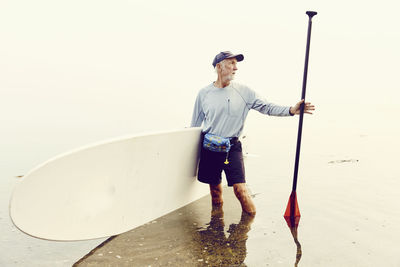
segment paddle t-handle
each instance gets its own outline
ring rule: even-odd
[[[314,11],[306,11],[306,13],[309,17],[308,26],[307,38],[306,51],[305,61],[303,77],[303,82],[301,98],[305,100],[306,94],[306,86],[307,82],[308,66],[309,57],[310,41],[311,35],[312,21],[312,17],[318,14]],[[305,103],[302,103],[300,107],[300,115],[301,119],[300,120],[302,125],[302,118],[304,111]]]
[[[317,12],[313,11],[306,11],[306,13],[309,17],[311,20],[313,16],[317,15]]]

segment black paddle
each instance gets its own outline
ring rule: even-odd
[[[303,102],[300,108],[297,142],[294,173],[293,183],[292,190],[287,206],[284,216],[287,223],[290,228],[297,227],[300,219],[300,213],[297,201],[296,191],[300,153],[301,141],[303,120],[304,112],[304,108],[305,102]],[[308,68],[309,53],[310,45],[311,32],[312,22],[312,17],[318,13],[310,10],[306,12],[309,18],[308,25],[307,42],[305,59],[305,63],[303,79],[302,94],[301,99],[305,99]]]

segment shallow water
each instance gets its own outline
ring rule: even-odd
[[[222,265],[238,265],[244,262],[247,253],[246,248],[247,234],[250,230],[254,218],[241,212],[240,206],[235,201],[233,193],[229,190],[225,194],[226,204],[222,207],[211,208],[209,195],[195,202],[133,230],[110,239],[102,245],[94,250],[75,266],[96,266],[101,265],[124,266],[157,266],[161,265],[182,266],[207,265],[213,266]]]
[[[384,114],[384,121],[379,113],[354,122],[337,120],[322,110],[314,118],[307,117],[304,127],[297,192],[301,215],[298,231],[298,238],[302,253],[298,266],[400,266],[400,250],[398,244],[400,237],[400,209],[397,204],[400,172],[397,153],[400,146],[398,126],[395,122],[399,109]],[[294,266],[298,250],[292,235],[283,218],[284,213],[291,189],[297,120],[291,120],[270,118],[265,122],[265,127],[260,127],[261,119],[256,115],[249,118],[245,134],[249,133],[245,139],[247,150],[252,153],[246,158],[246,169],[248,184],[252,192],[257,209],[257,215],[253,221],[241,221],[241,212],[239,204],[228,188],[224,193],[223,221],[212,221],[210,201],[206,198],[183,209],[113,239],[93,254],[78,264],[83,266],[101,262],[116,266],[129,262],[131,266],[166,265],[170,263],[205,265],[218,262],[242,262],[242,266]],[[20,180],[17,176],[25,174],[29,168],[53,155],[85,143],[95,138],[89,130],[86,137],[81,135],[76,140],[68,139],[57,144],[44,140],[28,153],[23,152],[33,144],[28,140],[13,145],[7,143],[8,150],[2,150],[1,196],[0,222],[2,238],[0,242],[1,249],[0,266],[69,266],[85,255],[104,240],[97,240],[78,242],[54,242],[35,239],[20,232],[12,224],[8,216],[8,202],[13,186]],[[214,218],[222,217],[220,212]],[[342,114],[339,118],[347,118]]]
[[[192,204],[129,232],[116,237],[95,250],[85,258],[78,262],[77,266],[93,266],[100,263],[115,266],[292,266],[298,261],[298,266],[400,266],[400,250],[398,243],[400,236],[400,211],[398,204],[399,171],[396,167],[396,150],[399,146],[395,132],[381,131],[371,131],[367,129],[360,133],[346,132],[343,136],[331,137],[330,142],[326,143],[326,136],[312,136],[313,148],[305,147],[301,160],[297,193],[301,216],[296,242],[283,217],[291,188],[293,167],[293,163],[287,161],[288,155],[294,154],[292,142],[280,142],[280,152],[265,153],[265,149],[275,141],[273,140],[260,143],[246,162],[248,182],[257,208],[257,214],[254,220],[242,217],[240,206],[229,188],[224,189],[225,202],[222,210],[212,210],[208,196]],[[392,146],[382,146],[383,140],[391,142]],[[308,144],[310,136],[305,136],[304,144]],[[290,136],[283,133],[280,137],[284,140]],[[257,140],[260,136],[252,136]]]
[[[362,121],[344,125],[317,117],[305,120],[297,192],[301,215],[298,231],[298,238],[302,253],[298,266],[400,266],[400,250],[398,244],[400,237],[400,210],[397,203],[400,172],[397,153],[400,146],[398,125],[394,123],[396,112],[385,114],[385,120],[379,120],[379,116],[369,118],[368,125]],[[298,248],[283,216],[290,193],[292,180],[296,129],[298,122],[272,118],[267,122],[270,128],[258,126],[250,117],[247,130],[246,147],[251,154],[246,159],[247,180],[257,208],[257,214],[253,221],[241,220],[242,215],[239,204],[229,188],[224,191],[225,203],[223,208],[223,220],[214,220],[222,217],[222,213],[216,213],[212,218],[210,201],[207,197],[180,210],[125,234],[116,237],[78,264],[83,266],[102,262],[118,267],[129,261],[130,266],[155,266],[172,264],[205,266],[225,262],[245,266],[291,266],[295,265]],[[9,154],[2,153],[1,205],[0,218],[2,238],[0,242],[2,250],[0,261],[2,266],[69,266],[100,244],[103,240],[76,242],[53,242],[36,239],[19,232],[12,224],[8,216],[8,201],[13,187],[30,167],[58,151],[63,152],[65,144],[42,146],[47,150],[32,154],[15,153],[24,150],[25,142],[13,147],[17,150]]]

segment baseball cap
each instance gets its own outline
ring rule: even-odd
[[[222,61],[226,59],[232,58],[236,58],[238,62],[242,61],[244,58],[245,57],[241,54],[233,54],[232,52],[228,51],[223,51],[216,55],[214,59],[212,64],[214,67],[215,69],[216,64],[217,64]]]

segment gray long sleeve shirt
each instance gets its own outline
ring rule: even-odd
[[[231,82],[229,86],[222,88],[218,88],[212,83],[199,91],[195,104],[191,123],[191,127],[199,127],[204,123],[202,131],[224,137],[239,137],[243,129],[245,120],[251,108],[267,115],[280,116],[290,116],[289,111],[290,107],[276,105],[268,102],[264,99],[260,97],[252,90],[248,87],[243,85]]]

